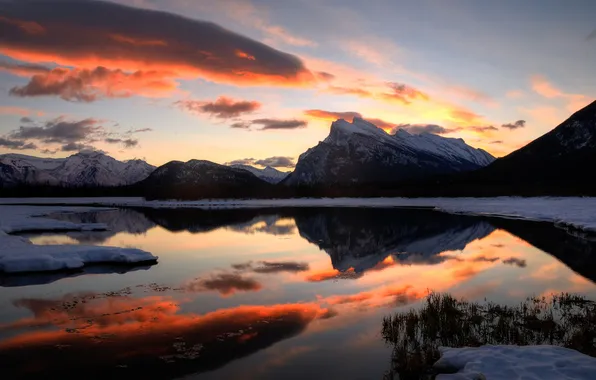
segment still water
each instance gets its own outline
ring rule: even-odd
[[[27,235],[36,244],[88,244],[142,248],[160,257],[157,265],[133,268],[101,266],[89,268],[82,272],[0,277],[0,360],[5,378],[35,377],[54,378],[110,377],[115,378],[282,379],[326,378],[359,379],[380,379],[389,366],[391,350],[380,337],[382,316],[417,306],[430,290],[450,293],[471,300],[489,300],[513,306],[529,296],[565,292],[579,293],[596,299],[596,242],[574,237],[550,224],[452,215],[428,210],[344,208],[332,209],[286,209],[208,211],[192,209],[165,210],[133,209],[56,214],[52,217],[75,222],[99,222],[108,224],[111,231]]]

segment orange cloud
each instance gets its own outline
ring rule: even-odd
[[[350,112],[352,111],[344,112],[339,112],[329,111],[318,109],[304,110],[304,114],[315,119],[325,120],[330,121],[334,121],[338,119],[350,120],[356,117],[362,118],[361,114],[357,112]]]
[[[390,101],[396,101],[403,104],[410,104],[414,100],[422,100],[426,101],[429,100],[429,96],[423,92],[402,83],[388,82],[387,85],[392,91],[389,93],[382,93],[378,96],[382,99]]]
[[[67,3],[56,0],[49,0],[34,4],[24,2],[11,2],[2,8],[7,16],[2,20],[3,34],[0,44],[0,53],[26,62],[48,62],[85,69],[93,69],[99,66],[127,71],[167,72],[178,78],[189,78],[201,77],[212,81],[240,85],[306,86],[314,82],[314,76],[298,58],[222,28],[212,23],[184,18],[173,14],[123,6],[111,2]],[[43,35],[33,34],[19,25],[4,21],[13,15],[20,15],[39,25],[44,31]],[[66,12],[73,16],[65,19],[62,15]]]
[[[235,56],[242,58],[250,60],[255,60],[255,57],[244,52],[240,50],[236,50],[235,54],[237,55]]]
[[[553,86],[545,77],[539,75],[535,75],[531,77],[531,81],[532,89],[537,93],[545,97],[550,98],[555,98],[564,94],[561,91]]]
[[[45,112],[20,107],[8,106],[0,106],[0,115],[12,115],[27,116],[32,115],[43,116]]]
[[[564,99],[567,103],[567,110],[570,112],[574,112],[588,105],[593,99],[590,97],[580,94],[567,93],[557,88],[544,77],[540,75],[535,75],[531,77],[532,89],[537,93],[549,99],[553,99],[557,98]]]
[[[330,86],[325,91],[335,94],[342,95],[352,95],[365,98],[370,98],[374,95],[369,91],[365,90],[361,88],[352,87]]]
[[[449,118],[453,121],[460,124],[473,125],[481,125],[485,123],[481,115],[479,115],[472,111],[461,108],[455,107],[449,110]]]
[[[26,85],[12,88],[9,93],[14,96],[24,97],[47,96],[58,96],[65,100],[89,102],[104,98],[123,98],[135,95],[150,97],[164,97],[170,95],[177,87],[177,83],[166,74],[154,71],[127,73],[120,70],[110,70],[103,67],[98,67],[92,70],[57,68],[47,72],[34,75]]]

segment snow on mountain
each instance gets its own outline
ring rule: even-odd
[[[280,171],[272,167],[268,166],[263,169],[259,169],[249,165],[230,165],[230,167],[246,170],[252,173],[259,178],[269,183],[276,184],[282,181],[288,174],[288,173]]]
[[[340,119],[332,123],[330,132],[327,138],[314,147],[309,149],[300,156],[295,170],[283,182],[288,185],[310,185],[349,184],[371,182],[388,182],[477,169],[489,164],[496,159],[485,151],[471,147],[461,139],[447,138],[427,133],[413,135],[402,129],[392,136],[371,123],[359,118],[354,118],[352,123]]]
[[[66,158],[44,158],[15,154],[0,155],[0,185],[8,186],[24,184],[31,185],[55,185],[80,187],[85,186],[115,186],[132,184],[144,179],[156,168],[141,160],[119,161],[100,152],[92,151],[84,151]]]

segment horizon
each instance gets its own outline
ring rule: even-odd
[[[258,161],[281,171],[291,171],[299,155],[326,137],[333,119],[361,117],[389,133],[396,126],[412,133],[428,132],[451,138],[459,138],[500,158],[541,136],[596,99],[596,79],[591,74],[591,63],[596,60],[596,24],[591,16],[596,10],[596,3],[576,0],[573,7],[562,1],[504,1],[498,4],[461,1],[456,7],[425,1],[395,3],[383,0],[370,4],[331,1],[323,5],[308,0],[282,4],[266,0],[196,1],[172,0],[64,1],[24,2],[0,0],[0,77],[3,84],[0,94],[0,154],[14,153],[43,157],[66,157],[86,149],[98,149],[119,160],[143,159],[156,167],[173,160],[201,159],[223,164],[236,161],[265,168]],[[124,25],[117,20],[132,18],[139,21]],[[164,27],[155,29],[149,22],[157,22]]]

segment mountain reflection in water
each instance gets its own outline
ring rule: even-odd
[[[33,276],[5,276],[0,281],[0,362],[12,364],[4,373],[10,378],[45,376],[65,378],[122,377],[168,378],[194,374],[203,378],[236,378],[251,373],[251,378],[302,378],[328,372],[330,377],[381,377],[388,348],[378,343],[380,321],[388,311],[417,305],[430,288],[472,298],[481,298],[491,294],[512,304],[522,297],[554,291],[596,292],[596,242],[575,237],[549,224],[448,214],[429,210],[345,208],[288,208],[280,209],[218,210],[180,209],[122,209],[97,212],[56,214],[51,217],[74,222],[106,223],[110,231],[28,235],[35,244],[95,244],[139,246],[160,256],[160,263],[142,270],[90,267],[79,273],[56,273]]]

